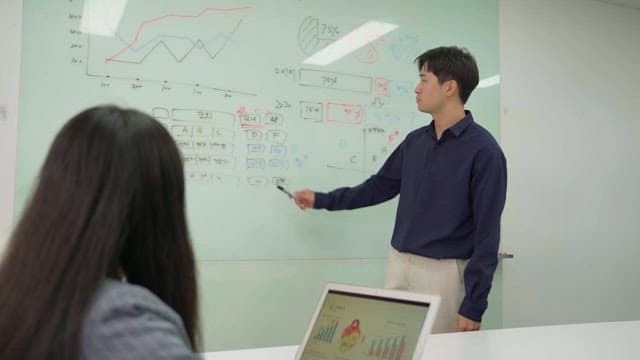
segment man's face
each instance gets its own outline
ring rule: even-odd
[[[432,73],[426,70],[426,66],[424,66],[420,72],[420,80],[415,89],[417,106],[419,111],[433,114],[433,113],[438,111],[443,105],[446,99],[446,96],[442,85],[438,82],[438,78]]]

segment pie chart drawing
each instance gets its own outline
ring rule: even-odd
[[[310,55],[325,47],[335,40],[331,39],[323,38],[320,32],[320,22],[318,17],[309,16],[303,20],[299,28],[298,35],[298,41],[300,49],[305,55]]]

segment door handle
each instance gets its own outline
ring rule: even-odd
[[[498,254],[498,258],[501,259],[512,259],[514,258],[514,254],[510,253],[503,252],[499,252]]]

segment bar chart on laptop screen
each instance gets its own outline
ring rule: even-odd
[[[422,304],[368,296],[348,295],[330,292],[326,297],[303,350],[302,359],[332,359],[336,358],[353,359],[387,359],[391,360],[410,359],[416,347],[429,308],[427,304]]]

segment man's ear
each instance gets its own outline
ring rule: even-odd
[[[447,96],[457,96],[458,92],[458,85],[456,80],[450,80],[446,81],[444,85],[445,85],[444,89]]]

